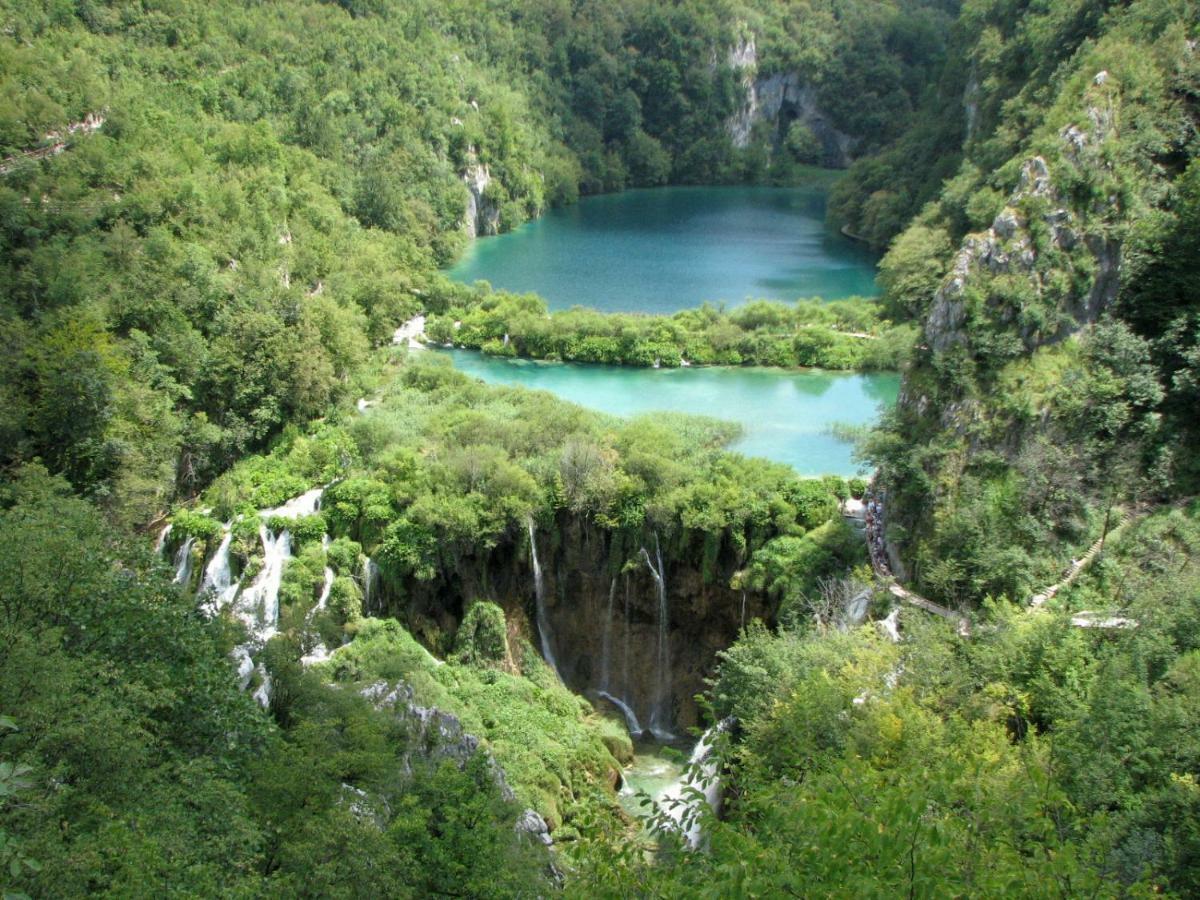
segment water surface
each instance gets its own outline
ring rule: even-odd
[[[459,370],[488,382],[546,390],[580,405],[623,417],[660,410],[706,415],[741,423],[745,433],[729,449],[791,465],[802,475],[838,474],[849,477],[860,470],[851,458],[852,446],[829,432],[831,424],[867,425],[876,419],[881,406],[895,403],[900,378],[894,373],[838,373],[747,367],[723,367],[652,369],[495,358],[467,350],[446,350]]]
[[[875,254],[825,227],[826,188],[675,187],[640,190],[586,198],[571,207],[556,209],[510,233],[476,240],[449,275],[467,283],[483,279],[500,289],[541,294],[555,310],[581,304],[606,311],[669,313],[708,301],[736,304],[752,297],[790,301],[803,297],[838,298],[875,295]]]
[[[687,749],[677,747],[672,751],[668,746],[655,742],[640,742],[635,743],[635,753],[633,762],[624,768],[622,788],[618,795],[619,801],[628,814],[644,819],[653,813],[653,807],[643,804],[644,797],[639,797],[640,792],[657,801],[664,790],[679,781],[686,767]]]

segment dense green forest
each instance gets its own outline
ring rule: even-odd
[[[1200,8],[1191,0],[457,0],[298,2],[0,0],[0,891],[6,897],[116,896],[1193,896],[1200,892],[1200,511],[1196,449],[1200,440]],[[589,194],[665,184],[793,184],[816,165],[849,167],[830,193],[829,224],[882,250],[878,300],[763,302],[655,316],[555,311],[542,298],[456,284],[441,273],[475,236],[505,230]],[[901,370],[901,399],[860,442],[864,478],[801,479],[789,467],[729,452],[737,428],[716,419],[665,414],[618,420],[537,392],[482,386],[433,353],[391,346],[395,328],[423,314],[428,338],[498,355],[643,366],[758,365]],[[633,817],[618,792],[649,735],[682,746],[683,733],[706,734],[678,794]],[[866,501],[866,541],[853,521]]]
[[[787,304],[760,300],[728,310],[707,305],[666,316],[604,313],[581,307],[549,314],[544,300],[535,295],[519,295],[457,286],[426,301],[425,336],[434,343],[477,349],[489,355],[638,366],[726,365],[803,366],[834,370],[899,369],[913,343],[913,328],[883,319],[878,304],[862,297],[830,302],[815,300]]]

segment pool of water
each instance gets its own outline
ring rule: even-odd
[[[663,410],[711,416],[741,423],[745,433],[729,449],[791,465],[802,475],[835,474],[845,476],[856,474],[861,468],[852,458],[852,445],[829,430],[836,423],[858,426],[873,423],[882,407],[895,404],[900,377],[893,373],[838,373],[747,367],[721,367],[657,369],[506,359],[485,356],[475,351],[446,349],[457,369],[490,383],[522,386],[546,390],[577,404],[623,417]]]
[[[618,797],[622,806],[630,815],[640,818],[647,818],[653,813],[652,806],[644,805],[645,795],[657,800],[661,793],[680,779],[686,765],[687,753],[683,747],[675,747],[653,742],[637,742],[633,762],[623,770],[624,783]]]
[[[449,274],[462,282],[487,281],[498,289],[541,294],[554,310],[582,305],[606,311],[668,313],[709,301],[733,305],[751,298],[793,300],[803,297],[837,299],[854,295],[875,296],[876,254],[825,227],[826,188],[715,187],[674,187],[630,191],[588,198],[571,207],[554,210],[508,234],[475,240]]]

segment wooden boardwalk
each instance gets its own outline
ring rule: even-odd
[[[970,635],[970,623],[966,616],[921,596],[898,583],[890,565],[884,536],[885,520],[883,497],[870,491],[865,498],[866,516],[866,535],[872,567],[877,578],[886,584],[887,590],[898,600],[955,623],[958,634],[965,636]],[[1025,604],[1032,610],[1038,609],[1064,589],[1070,586],[1087,567],[1102,551],[1106,543],[1140,516],[1132,510],[1126,510],[1114,528],[1093,543],[1081,557],[1073,561],[1059,581],[1034,594]],[[1072,618],[1071,623],[1077,627],[1124,628],[1137,626],[1136,622],[1119,616],[1104,618],[1095,613],[1081,612]]]

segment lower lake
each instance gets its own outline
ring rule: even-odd
[[[790,465],[803,475],[835,474],[849,477],[861,469],[852,459],[852,444],[830,432],[835,424],[862,426],[875,422],[881,408],[895,404],[900,378],[896,373],[836,373],[810,370],[798,371],[764,368],[696,367],[673,369],[651,369],[494,358],[470,350],[434,350],[451,356],[457,369],[491,383],[545,390],[579,405],[622,417],[664,410],[705,415],[740,423],[745,433],[729,449]]]

